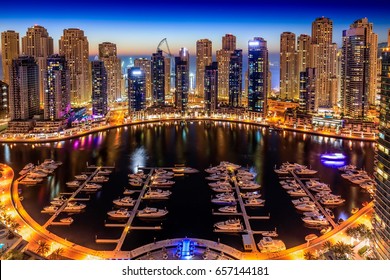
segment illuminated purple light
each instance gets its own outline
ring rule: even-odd
[[[338,161],[332,160],[322,160],[320,161],[324,164],[323,165],[331,167],[341,167],[347,164],[346,163],[345,161],[336,160]]]
[[[321,155],[321,159],[336,161],[339,160],[345,160],[346,158],[346,156],[341,153],[331,153],[327,154],[323,154]]]

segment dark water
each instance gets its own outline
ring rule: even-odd
[[[127,173],[134,172],[137,166],[150,166],[169,167],[179,162],[200,169],[201,173],[175,178],[176,184],[171,188],[172,194],[169,200],[150,203],[142,202],[140,208],[147,206],[166,207],[170,212],[164,220],[146,221],[135,219],[133,225],[163,225],[163,231],[133,231],[128,234],[122,249],[127,250],[158,240],[181,237],[195,237],[221,241],[242,250],[241,236],[237,234],[217,234],[212,231],[214,223],[225,219],[220,216],[214,216],[210,213],[214,207],[210,201],[211,191],[205,179],[206,173],[202,170],[223,160],[233,162],[249,168],[258,173],[256,180],[262,185],[262,198],[266,199],[265,207],[257,209],[248,209],[248,215],[271,215],[271,220],[251,221],[252,230],[273,230],[276,226],[280,236],[285,242],[288,248],[305,242],[304,237],[311,233],[319,234],[318,230],[306,228],[301,220],[301,215],[294,210],[290,198],[280,186],[273,168],[285,161],[296,162],[310,166],[319,171],[317,177],[332,186],[333,193],[341,195],[348,200],[343,206],[333,209],[337,218],[348,219],[352,208],[361,207],[362,203],[369,200],[369,195],[356,186],[341,177],[337,169],[323,165],[319,159],[322,152],[343,152],[347,157],[347,163],[355,164],[359,168],[365,169],[372,175],[374,156],[374,144],[369,142],[342,140],[291,132],[274,132],[257,126],[219,122],[209,124],[188,122],[186,126],[172,123],[140,125],[109,130],[67,141],[43,144],[1,144],[0,149],[0,161],[10,165],[17,174],[25,164],[50,158],[64,162],[53,174],[41,184],[34,186],[21,186],[24,207],[38,223],[44,224],[50,216],[40,213],[44,206],[49,205],[51,199],[61,192],[70,192],[65,183],[73,179],[74,175],[87,171],[86,164],[105,165],[115,165],[115,170],[110,176],[110,181],[104,184],[103,189],[91,197],[85,212],[73,216],[75,222],[69,227],[50,226],[50,230],[61,236],[84,246],[97,249],[112,249],[113,245],[96,244],[94,238],[118,238],[122,231],[117,228],[105,228],[104,223],[107,218],[107,212],[113,208],[112,200],[122,195],[124,187],[128,185]]]

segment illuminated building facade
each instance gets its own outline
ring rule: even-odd
[[[19,56],[19,33],[16,32],[11,30],[7,30],[9,31],[2,32],[1,35],[1,42],[2,60],[3,80],[6,84],[10,84],[10,73],[12,65],[12,61],[13,59],[17,59]]]
[[[66,60],[64,56],[52,55],[47,58],[47,65],[46,69],[44,103],[44,119],[49,120],[59,120],[65,118],[68,114],[70,110],[70,80],[69,71]]]
[[[135,112],[144,110],[146,107],[146,75],[145,71],[138,67],[133,67],[128,70],[128,89],[129,111],[129,115]]]
[[[26,36],[22,37],[22,54],[34,57],[39,68],[40,99],[40,106],[43,107],[44,106],[45,98],[44,92],[45,92],[45,74],[47,67],[47,63],[46,61],[48,57],[53,54],[53,39],[49,35],[47,31],[43,26],[35,25],[27,29]]]
[[[229,71],[229,107],[237,107],[241,106],[242,92],[242,65],[243,61],[242,50],[238,49],[233,51],[230,58]]]
[[[267,43],[262,37],[256,37],[248,42],[248,109],[250,112],[257,113],[264,117],[266,115],[267,107],[267,95],[268,71],[269,67]]]
[[[306,71],[306,68],[310,67],[310,54],[311,38],[310,36],[305,34],[301,34],[298,38],[297,43],[297,63],[298,73],[305,71]]]
[[[166,84],[165,73],[166,70],[165,65],[165,60],[163,54],[161,50],[156,51],[158,52],[152,54],[151,63],[151,67],[152,89],[152,98],[153,104],[159,106],[163,106],[165,103],[165,82]]]
[[[134,67],[138,67],[145,72],[145,78],[146,78],[145,82],[146,92],[146,98],[147,102],[151,100],[152,92],[151,73],[151,63],[150,59],[144,58],[138,58],[134,60]]]
[[[217,51],[216,55],[218,64],[218,101],[228,101],[229,97],[229,91],[230,59],[231,55],[236,48],[236,37],[231,34],[226,34],[222,39],[222,49]]]
[[[204,79],[205,67],[210,65],[212,62],[212,43],[210,40],[206,39],[201,39],[196,42],[196,94],[200,96],[204,96]]]
[[[205,75],[204,79],[205,83],[204,100],[205,111],[207,115],[209,115],[217,109],[218,101],[218,62],[212,62],[212,64],[208,66],[206,66],[205,71]]]
[[[175,107],[180,110],[181,113],[184,114],[187,108],[188,102],[188,98],[190,82],[189,77],[189,54],[187,48],[181,48],[178,57],[175,57]]]
[[[108,102],[108,95],[107,90],[108,88],[107,83],[108,77],[107,73],[106,68],[103,61],[96,60],[91,62],[92,78],[92,109],[93,115],[98,116],[104,116],[107,114]]]
[[[113,101],[121,99],[122,87],[121,61],[117,54],[117,49],[116,44],[109,42],[104,42],[99,45],[99,60],[103,61],[106,69],[107,77],[107,93],[109,101]]]
[[[91,77],[89,57],[89,44],[86,36],[84,36],[84,31],[76,28],[72,28],[68,29],[64,29],[63,34],[59,41],[59,51],[60,55],[64,55],[67,61],[70,72],[71,100],[71,105],[79,106],[91,100]]]
[[[296,38],[294,33],[290,32],[282,32],[280,40],[280,97],[284,99],[295,100],[299,98],[298,89],[298,76],[296,46]]]
[[[9,96],[8,98],[9,93],[9,89],[8,84],[7,84],[2,81],[0,81],[0,119],[4,119],[8,118],[9,110]]]
[[[39,70],[34,58],[29,56],[21,56],[18,58],[13,60],[10,74],[9,95],[9,104],[11,120],[28,120],[39,114],[40,109],[39,102]]]
[[[300,72],[300,86],[299,107],[299,111],[305,114],[312,114],[316,112],[318,106],[316,103],[317,99],[315,98],[316,88],[316,68],[306,68],[305,71]]]
[[[377,148],[375,172],[374,174],[376,183],[375,197],[374,201],[375,219],[373,219],[374,235],[374,243],[375,253],[378,259],[390,259],[390,46],[382,50],[381,88],[380,97],[380,109],[379,136],[377,142]]]

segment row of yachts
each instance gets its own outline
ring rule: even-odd
[[[298,175],[314,175],[318,173],[318,171],[313,169],[308,168],[307,166],[296,163],[285,162],[279,167],[281,168],[275,168],[274,171],[276,173],[279,175],[289,175],[291,171]]]
[[[40,183],[47,177],[53,173],[62,163],[62,162],[51,160],[53,159],[45,159],[43,163],[36,165],[32,164],[34,163],[29,163],[23,167],[23,168],[19,173],[19,175],[24,176],[19,182],[21,184],[30,185],[34,185],[38,183]]]
[[[375,181],[368,175],[366,171],[362,170],[357,170],[355,165],[348,165],[341,167],[340,166],[339,170],[345,172],[340,176],[348,180],[352,183],[358,185],[363,189],[364,189],[370,193],[373,193],[373,191],[375,187]]]

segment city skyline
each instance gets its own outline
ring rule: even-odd
[[[357,19],[367,17],[374,25],[374,32],[378,34],[378,42],[385,42],[390,22],[387,16],[385,7],[379,3],[371,2],[370,7],[355,5],[350,5],[352,1],[345,1],[341,4],[334,1],[328,1],[326,5],[303,5],[299,6],[282,2],[275,6],[268,1],[260,3],[253,1],[242,1],[239,6],[230,1],[214,1],[206,5],[206,1],[199,1],[195,4],[185,4],[172,2],[159,5],[150,6],[140,3],[122,3],[117,5],[107,6],[92,5],[89,1],[78,4],[76,9],[71,5],[59,7],[60,13],[52,11],[53,5],[43,2],[38,8],[31,3],[21,1],[24,9],[10,3],[3,4],[3,9],[7,11],[0,20],[1,31],[14,30],[23,36],[28,28],[36,24],[45,27],[54,41],[54,52],[58,53],[58,40],[61,36],[64,29],[73,28],[79,28],[83,30],[88,38],[90,46],[90,55],[98,55],[98,43],[111,42],[117,45],[119,55],[150,55],[155,52],[158,44],[163,38],[167,38],[172,53],[177,53],[181,47],[186,47],[190,53],[196,53],[196,40],[207,38],[212,41],[214,50],[220,49],[222,45],[221,37],[228,33],[237,36],[237,48],[242,48],[246,54],[246,44],[253,37],[260,36],[267,40],[270,53],[279,53],[280,34],[284,32],[292,32],[296,34],[310,34],[311,24],[316,18],[324,16],[329,18],[334,22],[333,40],[340,49],[342,41],[342,31],[349,28],[349,25]],[[258,10],[260,14],[252,15],[253,10]]]

